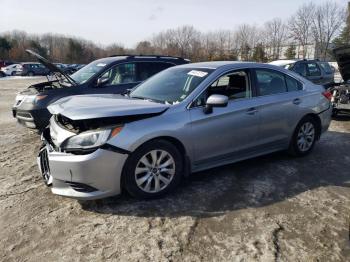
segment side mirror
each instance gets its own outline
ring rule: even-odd
[[[107,77],[101,77],[97,79],[96,86],[101,86],[105,84],[109,81],[109,78]]]
[[[206,102],[205,108],[204,109],[204,113],[207,114],[212,113],[213,109],[213,107],[226,107],[228,103],[228,97],[224,95],[221,95],[215,94],[210,96],[209,96]]]

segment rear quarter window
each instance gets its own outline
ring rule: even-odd
[[[288,92],[297,91],[302,90],[303,88],[303,87],[302,83],[301,83],[293,78],[286,75],[285,77],[286,81],[287,88]]]
[[[332,69],[329,64],[328,62],[324,62],[320,63],[320,65],[325,72],[327,74],[331,74],[333,73]]]

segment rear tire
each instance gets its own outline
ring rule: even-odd
[[[308,154],[312,151],[320,131],[318,127],[317,123],[314,118],[310,117],[311,116],[306,116],[299,122],[293,134],[288,151],[288,153],[294,156],[300,157],[304,156]]]
[[[141,199],[150,199],[157,198],[173,190],[180,182],[182,175],[184,166],[182,157],[178,149],[174,145],[167,141],[163,140],[153,140],[142,145],[134,152],[130,155],[125,164],[123,171],[123,185],[131,196]]]

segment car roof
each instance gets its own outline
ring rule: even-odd
[[[108,64],[113,63],[125,61],[153,61],[170,62],[176,64],[190,63],[189,62],[189,60],[183,58],[177,57],[168,56],[152,55],[115,55],[117,56],[112,56],[98,59],[93,62],[97,61],[99,62]]]
[[[24,64],[41,64],[37,62],[22,62],[21,64],[23,65]]]
[[[286,60],[277,60],[267,63],[269,64],[278,66],[282,66],[294,63],[298,61],[299,60],[290,60],[284,59]]]
[[[258,64],[259,63],[251,62],[233,61],[209,61],[207,62],[203,62],[191,63],[183,65],[178,66],[180,67],[193,68],[201,68],[216,69],[227,66],[232,65],[239,67],[240,66],[245,66],[249,65],[249,67],[254,64]]]

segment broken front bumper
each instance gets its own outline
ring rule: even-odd
[[[117,195],[121,193],[121,176],[123,167],[128,155],[102,149],[98,149],[90,154],[80,155],[76,155],[68,153],[56,152],[48,142],[40,152],[37,160],[39,168],[47,185],[51,187],[52,193],[63,196],[78,199],[89,200],[107,197],[113,195]]]

